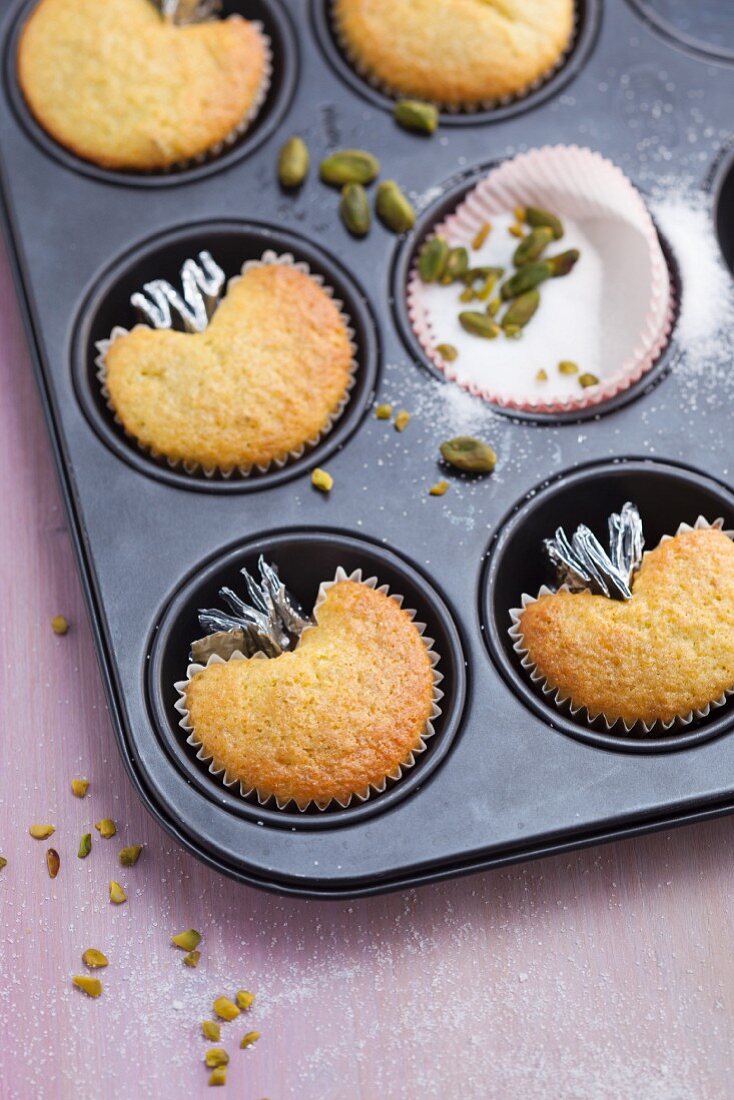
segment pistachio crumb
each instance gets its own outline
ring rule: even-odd
[[[404,431],[408,424],[411,418],[411,414],[406,410],[402,409],[396,415],[394,423],[395,429],[399,432]]]
[[[235,1019],[240,1013],[240,1009],[232,1000],[225,996],[221,996],[213,1001],[213,1010],[216,1015],[225,1020],[229,1021]]]
[[[73,795],[78,798],[84,798],[88,790],[90,783],[90,781],[86,779],[73,779],[71,782],[71,787]]]
[[[522,225],[517,223],[511,224],[508,229],[508,233],[512,236],[516,238],[524,238],[524,231]]]
[[[328,493],[332,490],[334,482],[333,477],[326,471],[320,468],[313,469],[311,480],[314,487],[324,493]]]
[[[486,241],[491,231],[492,227],[491,222],[488,221],[483,224],[478,231],[472,241],[472,249],[476,251],[480,249]]]
[[[445,480],[441,480],[429,488],[429,495],[437,497],[445,495],[449,488],[449,482]]]
[[[226,1066],[229,1062],[229,1056],[226,1050],[222,1048],[212,1048],[206,1052],[205,1059],[206,1065],[210,1068],[215,1068],[219,1066]]]
[[[75,986],[80,989],[86,994],[92,998],[96,998],[100,996],[102,992],[102,982],[98,979],[82,975],[73,977],[72,981]]]
[[[55,879],[59,873],[60,865],[60,858],[58,852],[53,848],[48,848],[46,855],[46,859],[48,874],[51,879]]]
[[[55,826],[48,824],[35,824],[30,826],[29,833],[35,839],[46,839],[52,835],[55,831]]]
[[[210,1041],[220,1041],[221,1037],[221,1025],[215,1021],[209,1020],[204,1020],[201,1025],[202,1033],[204,1037]]]
[[[252,1045],[261,1037],[261,1033],[258,1031],[250,1031],[244,1035],[240,1043],[240,1049],[246,1049]]]
[[[517,205],[514,209],[514,216],[517,223],[524,224],[527,219],[527,215],[526,208],[521,205]]]
[[[454,345],[448,344],[441,344],[436,346],[436,351],[440,356],[443,359],[448,362],[454,362],[458,357],[459,351]]]
[[[541,369],[537,371],[535,377],[536,381],[541,382],[546,382],[548,379],[548,375],[545,369]]]
[[[108,839],[116,835],[117,830],[115,823],[112,819],[103,819],[96,823],[95,824],[95,828],[99,831],[102,838]]]
[[[143,849],[143,845],[133,845],[122,848],[119,854],[119,861],[122,866],[134,866],[137,862]]]
[[[223,1086],[226,1084],[227,1074],[226,1066],[220,1065],[213,1070],[208,1081],[209,1086]]]
[[[127,896],[124,890],[120,884],[114,880],[110,880],[109,889],[110,902],[114,904],[124,904],[127,900]]]
[[[183,960],[184,965],[190,968],[195,968],[197,967],[201,957],[201,952],[197,950],[193,950],[186,955]]]
[[[577,364],[572,361],[568,361],[564,360],[559,362],[558,367],[559,374],[570,375],[577,374],[579,369]]]
[[[82,834],[78,851],[78,858],[83,859],[89,855],[92,846],[91,833]]]
[[[239,990],[236,995],[236,1001],[241,1010],[247,1010],[251,1007],[255,1000],[255,994],[245,990]]]
[[[85,950],[82,956],[82,960],[86,966],[92,969],[103,968],[108,966],[108,959],[99,949],[90,948]]]
[[[587,372],[579,375],[578,381],[582,388],[587,388],[599,383],[599,378],[592,373]]]
[[[188,929],[188,930],[171,936],[171,942],[176,946],[188,952],[194,950],[199,944],[202,938],[201,934],[195,929]]]
[[[0,856],[0,870],[4,869],[5,866],[7,866],[7,859],[4,857]]]
[[[65,635],[69,629],[69,624],[66,618],[62,615],[57,615],[52,618],[51,622],[51,626],[54,633],[59,636]]]
[[[392,416],[393,406],[387,403],[377,404],[375,414],[377,419],[382,420],[390,420]]]

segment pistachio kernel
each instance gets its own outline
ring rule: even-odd
[[[440,278],[441,285],[449,285],[455,281],[462,279],[466,276],[469,270],[469,255],[467,249],[463,246],[458,246],[449,250],[444,269]]]
[[[440,453],[446,462],[457,469],[470,473],[489,473],[495,468],[497,456],[490,446],[477,438],[466,436],[460,436],[440,444]]]
[[[48,824],[35,824],[30,826],[29,833],[35,839],[46,839],[52,835],[55,831],[55,826]]]
[[[504,301],[517,297],[533,289],[551,277],[552,271],[550,261],[541,260],[523,265],[516,273],[503,284],[500,294]]]
[[[69,628],[68,620],[62,615],[57,615],[52,618],[51,623],[52,630],[56,635],[63,636],[68,632]]]
[[[416,219],[415,209],[394,180],[387,180],[379,183],[375,203],[375,208],[377,215],[386,228],[397,234],[405,233],[412,228]]]
[[[401,409],[397,414],[395,418],[394,425],[395,429],[399,432],[403,432],[410,421],[411,415],[407,410]]]
[[[208,1082],[209,1086],[222,1086],[226,1085],[227,1075],[227,1067],[222,1065],[215,1068],[210,1075]]]
[[[499,325],[494,322],[494,320],[485,313],[474,311],[465,311],[459,314],[459,321],[463,329],[469,333],[487,339],[493,339],[497,337],[501,331]]]
[[[143,849],[143,845],[134,845],[121,848],[119,855],[119,861],[122,866],[134,866],[137,862]]]
[[[127,896],[124,890],[120,884],[114,880],[110,880],[109,887],[109,892],[110,902],[114,904],[124,904],[127,900]]]
[[[108,966],[108,958],[100,951],[93,948],[88,948],[82,955],[82,960],[86,966],[92,969],[103,968]]]
[[[429,488],[428,492],[430,496],[439,497],[445,495],[449,488],[449,482],[445,480],[441,480]]]
[[[300,186],[304,181],[308,173],[310,164],[310,157],[308,149],[302,138],[295,136],[287,140],[280,150],[278,162],[278,178],[283,187],[289,189]]]
[[[57,876],[60,868],[60,858],[58,852],[52,848],[48,848],[46,855],[46,860],[48,873],[50,878],[54,880]]]
[[[472,249],[475,251],[479,250],[485,243],[491,231],[492,227],[491,222],[485,222],[477,232],[472,241]]]
[[[115,823],[112,819],[101,819],[99,822],[95,823],[95,827],[99,832],[102,838],[108,839],[116,835],[117,830]]]
[[[220,1041],[221,1037],[221,1026],[220,1024],[210,1020],[204,1020],[201,1025],[202,1033],[205,1038],[210,1041]]]
[[[543,226],[533,229],[518,245],[513,255],[513,262],[517,268],[527,263],[538,260],[553,239],[553,234],[551,228]]]
[[[188,952],[196,948],[202,940],[201,934],[196,929],[189,929],[185,931],[171,936],[171,942],[176,946]]]
[[[404,99],[396,103],[394,109],[394,120],[402,127],[409,130],[430,135],[436,131],[439,123],[439,116],[437,108],[432,104],[416,100]]]
[[[510,329],[520,330],[532,319],[540,304],[540,293],[536,287],[513,299],[507,309],[502,320],[502,326],[506,335],[512,335]]]
[[[99,979],[81,975],[83,976],[74,976],[72,979],[73,985],[80,989],[86,994],[92,998],[96,998],[100,996],[102,992],[102,984]]]
[[[226,1066],[229,1062],[229,1056],[226,1050],[222,1048],[212,1048],[205,1053],[205,1061],[208,1068],[215,1068],[219,1066]]]
[[[558,364],[558,372],[563,375],[573,375],[578,373],[579,369],[577,364],[572,361],[560,361]]]
[[[240,1043],[240,1049],[246,1049],[252,1045],[261,1037],[261,1033],[258,1031],[250,1031],[244,1035]]]
[[[418,259],[418,272],[422,281],[426,283],[435,282],[443,276],[449,255],[449,246],[445,238],[441,236],[435,236],[426,241],[421,248]]]
[[[346,183],[343,188],[339,208],[340,218],[349,233],[356,237],[363,237],[367,235],[371,227],[372,216],[369,202],[365,188],[361,183]]]
[[[201,957],[201,951],[195,950],[188,953],[183,960],[184,965],[190,968],[195,968],[197,967]]]
[[[4,869],[5,866],[7,866],[7,859],[4,857],[0,856],[0,870]]]
[[[545,369],[541,369],[537,371],[535,376],[535,380],[539,382],[546,382],[548,379],[548,375]]]
[[[236,1001],[238,1006],[243,1010],[247,1010],[251,1007],[255,1000],[255,994],[245,990],[239,990],[236,994]]]
[[[486,309],[487,315],[493,318],[497,315],[502,305],[502,300],[499,298],[495,298],[488,302]]]
[[[580,257],[580,253],[578,249],[572,249],[552,257],[548,257],[547,261],[551,269],[551,273],[553,278],[563,277],[569,274],[577,262]]]
[[[90,785],[90,781],[86,779],[73,779],[71,782],[71,789],[74,796],[78,798],[84,798]]]
[[[458,356],[458,350],[455,346],[448,344],[441,344],[436,346],[435,350],[440,356],[443,359],[447,362],[452,362],[456,360]]]
[[[524,231],[522,225],[515,223],[508,226],[508,233],[512,236],[516,238],[524,238]]]
[[[579,375],[578,381],[582,388],[587,388],[599,384],[599,378],[591,372],[587,372]]]
[[[474,300],[475,294],[474,289],[470,286],[464,288],[459,296],[459,301],[462,303],[469,303]]]
[[[392,416],[393,406],[387,403],[377,404],[375,415],[378,420],[390,420]]]
[[[92,840],[90,832],[82,835],[78,851],[78,858],[83,859],[87,857],[90,854],[92,846]]]
[[[213,1001],[213,1010],[216,1015],[225,1020],[230,1021],[236,1018],[240,1013],[239,1007],[229,998],[225,996],[221,996]]]
[[[527,223],[533,228],[540,227],[549,227],[552,231],[555,240],[563,238],[564,230],[561,220],[554,214],[544,209],[532,206],[528,206],[525,211]]]
[[[348,183],[368,184],[378,176],[380,169],[379,161],[371,154],[363,150],[350,150],[336,151],[322,161],[320,167],[320,177],[322,181],[331,185],[341,187]]]
[[[312,485],[318,490],[324,493],[328,493],[332,490],[334,482],[333,477],[320,467],[313,470],[311,478]]]

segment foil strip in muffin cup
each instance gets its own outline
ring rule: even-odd
[[[604,597],[631,600],[631,581],[642,560],[644,545],[641,517],[635,505],[627,501],[619,513],[609,516],[609,549],[608,553],[587,525],[579,525],[570,540],[561,526],[557,529],[553,538],[544,540],[544,548],[557,571],[560,584],[572,591],[588,590]]]
[[[184,25],[205,22],[217,17],[221,11],[222,5],[221,0],[152,0],[160,11],[165,21],[177,25]]]
[[[171,459],[154,448],[146,446],[124,427],[112,403],[107,386],[107,354],[114,341],[132,331],[115,325],[108,338],[97,342],[95,362],[96,374],[104,400],[116,423],[140,450],[158,460],[164,460],[171,469],[183,469],[188,475],[196,475],[202,472],[208,479],[218,474],[227,479],[236,473],[245,479],[254,472],[263,474],[274,468],[281,469],[288,464],[301,458],[327,436],[344,411],[349,401],[351,392],[356,384],[356,373],[358,368],[355,330],[342,302],[320,274],[313,272],[305,261],[297,261],[291,253],[279,254],[272,250],[266,250],[258,260],[248,260],[243,264],[239,274],[231,278],[218,296],[220,302],[246,272],[256,267],[274,265],[292,266],[301,273],[308,275],[333,302],[339,313],[348,337],[351,355],[349,376],[344,397],[329,417],[324,427],[313,437],[287,455],[265,464],[231,467],[203,466],[199,463]],[[147,327],[175,328],[179,323],[172,313],[170,323]],[[131,298],[131,304],[142,304],[136,293]],[[188,264],[197,264],[192,258],[183,265],[182,274]],[[193,293],[196,282],[192,277],[189,293]],[[147,286],[160,285],[164,280],[150,282]],[[207,325],[217,310],[212,308]],[[209,252],[199,252],[199,260]],[[168,296],[164,293],[163,298],[168,302]]]
[[[555,589],[543,584],[535,596],[526,593],[522,594],[520,607],[509,609],[511,624],[508,632],[523,669],[527,672],[531,681],[540,688],[544,695],[550,697],[559,710],[566,710],[574,719],[579,717],[591,727],[601,718],[608,732],[621,725],[626,733],[641,736],[657,731],[669,732],[689,725],[696,719],[706,718],[712,711],[723,706],[734,693],[734,685],[715,700],[710,701],[706,706],[668,720],[657,720],[648,723],[641,720],[630,722],[620,717],[614,718],[599,712],[591,714],[585,706],[574,706],[569,696],[563,694],[562,690],[549,684],[530,657],[522,632],[522,616],[527,607],[544,596],[552,595],[561,590],[573,591],[566,583]],[[659,545],[685,532],[709,528],[719,530],[729,538],[734,540],[734,530],[725,530],[722,517],[710,522],[700,515],[693,525],[681,523],[673,535],[662,535]]]
[[[303,632],[318,624],[318,610],[330,588],[344,580],[363,584],[387,596],[399,605],[410,618],[427,648],[432,669],[433,685],[431,713],[417,747],[412,750],[406,759],[378,783],[368,785],[364,790],[351,795],[346,800],[330,799],[324,802],[312,800],[300,805],[293,799],[284,801],[272,795],[262,795],[253,787],[249,788],[228,773],[226,767],[211,754],[207,753],[194,731],[186,704],[187,688],[194,676],[210,664],[241,660],[269,660],[263,652],[256,652],[249,658],[239,651],[233,652],[227,661],[214,652],[204,664],[193,662],[187,667],[186,678],[174,684],[179,697],[174,705],[180,716],[179,725],[187,735],[186,742],[196,750],[196,757],[208,765],[209,772],[228,787],[237,788],[244,799],[256,802],[263,806],[275,806],[280,810],[288,809],[293,804],[301,813],[313,808],[323,811],[335,805],[346,808],[356,801],[362,803],[386,790],[388,782],[396,783],[416,764],[417,758],[427,749],[427,742],[435,733],[435,723],[442,713],[441,702],[444,694],[440,687],[444,675],[437,668],[441,657],[435,649],[435,641],[426,635],[426,624],[416,621],[417,611],[403,607],[404,597],[391,592],[388,585],[380,585],[376,577],[363,578],[362,569],[347,573],[342,567],[338,567],[333,580],[320,585],[313,611],[313,621]]]

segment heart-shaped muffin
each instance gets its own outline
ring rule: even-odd
[[[207,328],[199,334],[138,327],[113,339],[103,358],[104,381],[111,405],[124,427],[142,446],[172,461],[226,472],[285,461],[327,430],[345,403],[352,380],[353,349],[347,325],[334,300],[315,278],[290,263],[247,264],[241,276],[233,280]]]
[[[590,718],[602,714],[610,725],[621,718],[629,727],[637,722],[669,724],[677,718],[689,719],[692,713],[705,711],[734,688],[734,542],[718,529],[708,527],[683,530],[645,555],[632,584],[632,599],[622,602],[594,594],[564,590],[543,595],[526,605],[517,622],[518,649],[561,700],[569,700],[574,708],[586,708]]]
[[[354,796],[366,797],[371,788],[382,789],[387,777],[397,778],[431,731],[430,720],[437,712],[435,658],[410,614],[393,597],[365,582],[342,578],[323,589],[314,613],[316,624],[304,631],[294,651],[272,658],[213,659],[180,684],[182,723],[205,759],[212,758],[215,771],[225,770],[228,782],[239,781],[244,792],[256,791],[262,802],[273,795],[282,807],[292,800],[303,810],[312,802],[323,808],[334,800],[345,806]]]
[[[19,81],[28,105],[41,126],[62,145],[83,158],[108,168],[144,171],[168,168],[213,150],[245,123],[261,101],[270,67],[268,42],[254,24],[238,18],[177,27],[166,22],[150,0],[40,0],[23,30],[18,57]]]
[[[334,15],[339,36],[347,53],[359,69],[392,93],[417,97],[456,108],[471,107],[522,93],[557,64],[569,45],[574,25],[574,0],[379,0],[335,0]]]

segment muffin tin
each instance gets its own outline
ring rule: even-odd
[[[731,422],[726,385],[715,375],[700,403],[692,402],[685,347],[674,337],[651,373],[620,397],[581,415],[509,416],[460,394],[462,415],[499,453],[498,468],[488,479],[453,478],[445,498],[428,498],[427,487],[443,475],[436,461],[439,441],[460,431],[450,385],[439,381],[411,332],[403,296],[407,274],[420,241],[489,166],[516,152],[548,143],[589,144],[620,165],[643,192],[664,186],[677,156],[710,191],[710,217],[728,265],[734,261],[734,171],[726,142],[734,80],[730,38],[705,52],[715,8],[701,6],[702,26],[671,37],[676,4],[579,0],[575,46],[560,70],[527,97],[489,112],[447,115],[432,140],[396,129],[389,101],[350,69],[334,41],[327,0],[225,0],[225,9],[263,20],[274,45],[276,71],[260,119],[240,142],[211,162],[173,173],[137,177],[93,168],[60,149],[33,123],[18,92],[14,63],[18,32],[33,4],[9,0],[0,17],[4,62],[1,127],[4,212],[14,268],[117,738],[129,775],[148,808],[169,831],[204,861],[241,881],[295,895],[342,898],[397,888],[729,811],[734,807],[734,710],[731,703],[680,733],[643,740],[615,736],[562,715],[524,676],[507,634],[510,607],[548,578],[540,541],[558,525],[587,521],[598,530],[626,498],[639,503],[649,544],[700,514],[734,526],[734,495],[726,447]],[[261,552],[279,565],[283,579],[307,605],[338,565],[375,575],[420,612],[440,654],[445,696],[435,735],[414,768],[382,794],[344,810],[302,813],[264,809],[221,785],[193,755],[178,724],[173,683],[184,675],[196,612]],[[304,259],[336,289],[354,325],[360,370],[348,406],[331,433],[301,459],[263,475],[228,479],[186,475],[144,454],[120,429],[104,403],[94,371],[94,343],[116,324],[131,324],[130,293],[150,277],[175,277],[182,262],[205,246],[228,273],[269,248]],[[368,147],[413,196],[421,212],[414,232],[397,240],[377,224],[366,241],[352,241],[337,219],[338,196],[316,181],[316,163],[330,148]],[[312,152],[312,177],[296,196],[282,193],[274,177],[278,146],[294,132],[304,135]],[[686,149],[654,161],[649,149],[689,114],[694,101],[702,119]],[[415,414],[404,434],[373,417],[375,396]],[[662,242],[683,309],[688,289],[673,245]],[[328,499],[311,488],[309,473],[320,464],[336,479]],[[666,129],[649,104],[655,97],[673,105]]]

